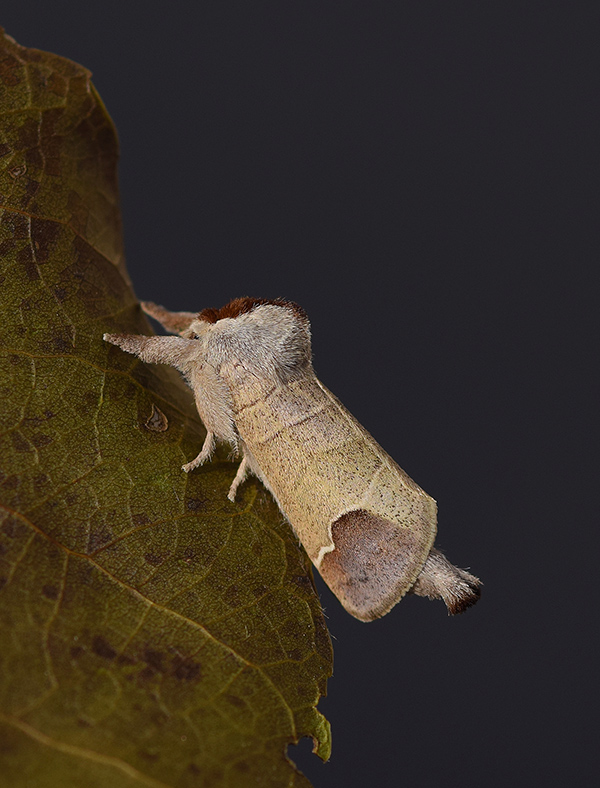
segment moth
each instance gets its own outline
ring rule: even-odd
[[[229,444],[241,459],[227,497],[234,502],[239,486],[251,472],[269,489],[318,571],[348,612],[364,622],[384,616],[406,593],[443,599],[450,614],[460,613],[479,599],[481,582],[475,576],[452,565],[433,545],[436,533],[436,503],[394,461],[314,374],[311,358],[310,323],[303,309],[291,301],[239,297],[219,309],[204,309],[199,313],[170,311],[149,301],[141,304],[144,311],[177,337],[105,334],[104,339],[146,362],[172,365],[180,371],[193,391],[198,412],[208,432],[200,453],[182,469],[189,473],[210,459],[217,441]]]

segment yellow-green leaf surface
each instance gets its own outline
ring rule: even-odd
[[[225,497],[236,470],[223,456],[189,476],[179,469],[198,452],[205,434],[186,388],[172,369],[145,365],[101,340],[104,331],[151,332],[130,287],[123,260],[116,173],[118,151],[115,130],[84,68],[57,56],[21,47],[0,31],[0,784],[16,788],[178,786],[309,786],[285,756],[286,746],[304,736],[313,737],[322,757],[329,754],[329,727],[315,707],[331,671],[331,647],[306,556],[268,494],[255,480],[244,484],[234,505]]]

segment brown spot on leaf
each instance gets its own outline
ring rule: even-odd
[[[146,649],[143,656],[144,661],[157,672],[164,672],[166,668],[165,669],[164,662],[165,656],[162,652],[156,651],[152,649]]]
[[[139,673],[137,678],[141,681],[146,682],[151,680],[155,677],[156,673],[151,667],[147,666]]]
[[[156,567],[161,565],[165,559],[162,555],[157,555],[153,553],[146,553],[144,557],[145,561],[152,566]]]
[[[77,645],[70,647],[70,652],[71,656],[73,659],[77,659],[83,654],[85,650],[82,646]]]
[[[202,498],[191,498],[186,500],[186,508],[190,511],[200,511],[204,509],[206,505],[206,499]]]
[[[5,143],[1,143],[0,146],[0,158],[1,158],[12,153],[12,149],[9,145]]]
[[[36,253],[36,257],[38,264],[43,264],[47,262],[58,237],[60,232],[60,226],[55,222],[44,220],[37,218],[32,218],[31,223],[31,235]]]
[[[32,436],[32,441],[36,448],[41,448],[50,444],[53,443],[54,438],[44,434],[40,433]]]
[[[20,483],[20,477],[15,474],[11,474],[13,475],[8,476],[3,483],[3,486],[7,489],[15,489],[19,487]]]
[[[117,653],[106,639],[101,634],[94,637],[92,644],[92,650],[99,656],[108,660],[112,660],[116,657]]]
[[[93,553],[105,545],[112,540],[112,533],[106,528],[101,528],[91,532],[88,541],[88,553]]]
[[[40,187],[40,183],[32,179],[29,179],[26,187],[24,195],[21,201],[21,208],[26,209],[30,203],[37,193]]]
[[[122,665],[131,666],[137,663],[132,657],[125,654],[120,654],[117,658],[117,664]]]
[[[92,723],[87,720],[81,717],[77,718],[77,726],[84,729],[92,727]]]
[[[192,563],[195,559],[198,553],[191,547],[186,547],[183,551],[181,555],[181,560],[188,564]]]
[[[201,668],[199,664],[189,659],[184,658],[180,656],[177,656],[172,660],[173,674],[178,680],[189,682],[199,679],[201,674]]]
[[[159,759],[159,755],[156,753],[152,753],[146,750],[139,750],[139,754],[141,758],[150,763],[154,763]]]
[[[246,707],[245,701],[240,698],[232,694],[228,694],[223,697],[230,703],[230,704],[238,708]]]
[[[12,214],[9,220],[2,222],[6,224],[6,229],[12,231],[13,237],[17,240],[29,240],[30,232],[30,223],[28,217],[20,214]]]
[[[56,286],[53,291],[56,298],[60,303],[64,302],[68,295],[68,291],[64,288]]]
[[[192,774],[197,775],[201,774],[201,770],[195,763],[191,762],[188,766],[188,769]]]
[[[232,585],[224,591],[223,596],[224,601],[231,607],[234,608],[243,603],[240,597],[240,592],[238,586]]]
[[[142,526],[150,523],[151,521],[149,517],[144,513],[138,513],[133,515],[132,516],[132,523],[136,526]]]
[[[291,578],[293,583],[307,593],[312,593],[314,586],[312,581],[310,577],[306,575],[298,575]]]
[[[301,661],[303,657],[303,656],[302,652],[298,649],[292,649],[287,652],[287,655],[290,660],[297,661]]]
[[[0,576],[0,591],[5,586],[8,581],[7,577],[3,576]]]
[[[147,430],[155,432],[165,432],[168,428],[168,420],[164,413],[153,404],[151,414],[144,424]]]
[[[20,432],[16,431],[11,434],[11,437],[14,449],[18,452],[28,452],[32,450],[32,446],[24,437]]]
[[[42,587],[42,593],[47,599],[52,600],[56,600],[59,595],[59,590],[57,586],[51,584],[47,584]]]
[[[61,354],[72,351],[73,349],[73,345],[72,338],[68,338],[62,334],[58,334],[51,338],[51,347],[54,352]]]

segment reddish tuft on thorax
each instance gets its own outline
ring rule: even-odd
[[[220,309],[210,308],[203,309],[198,315],[198,319],[210,323],[215,323],[221,319],[230,318],[235,318],[243,314],[250,312],[258,306],[269,304],[278,306],[292,310],[297,317],[307,321],[308,319],[303,309],[295,303],[281,298],[277,299],[254,298],[245,296],[234,299]]]

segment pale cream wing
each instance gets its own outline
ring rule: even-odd
[[[235,414],[240,434],[309,555],[334,591],[353,614],[364,619],[385,613],[412,585],[424,563],[435,538],[436,526],[436,503],[412,481],[331,393],[313,375],[285,384],[277,385],[262,398],[245,405]],[[368,612],[362,612],[352,600],[351,588],[355,588],[355,597],[363,599]]]

